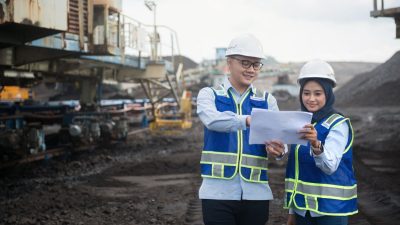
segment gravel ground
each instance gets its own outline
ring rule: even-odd
[[[196,120],[194,128],[180,137],[154,137],[147,133],[141,133],[131,138],[125,143],[106,148],[65,156],[55,159],[25,165],[0,172],[0,224],[136,224],[140,225],[155,224],[201,224],[201,206],[197,196],[198,189],[201,179],[199,175],[199,161],[202,144],[202,125]],[[399,153],[398,149],[400,137],[398,132],[400,107],[389,107],[383,109],[357,108],[349,109],[345,113],[351,116],[356,131],[355,154],[355,168],[359,183],[360,211],[358,215],[351,217],[351,224],[363,225],[396,224],[399,218],[399,179],[392,179],[399,173]],[[285,161],[277,161],[270,159],[270,182],[275,198],[271,203],[270,219],[268,224],[286,224],[286,211],[282,209],[283,202]]]

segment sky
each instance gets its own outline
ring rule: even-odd
[[[370,12],[373,8],[373,0],[233,0],[155,0],[156,5],[156,24],[165,25],[173,29],[177,35],[181,54],[186,56],[197,62],[207,59],[215,59],[215,47],[227,47],[231,39],[243,33],[253,33],[263,44],[265,54],[273,57],[282,62],[300,62],[318,58],[330,61],[345,61],[384,62],[400,49],[400,39],[395,39],[395,23],[393,18],[370,18]],[[145,5],[143,0],[122,0],[124,14],[145,24],[153,24],[154,14]],[[399,1],[385,1],[385,7],[400,7]],[[171,37],[171,32],[164,29],[161,39],[167,39]],[[163,54],[168,53],[164,49]]]

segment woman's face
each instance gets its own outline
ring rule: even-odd
[[[326,102],[326,98],[325,93],[323,88],[320,84],[315,81],[308,81],[304,86],[302,93],[302,101],[304,105],[309,112],[316,112],[318,111],[324,106]]]

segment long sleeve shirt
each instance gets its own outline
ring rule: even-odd
[[[347,123],[341,123],[341,124],[331,129],[325,141],[324,147],[324,152],[316,156],[310,149],[310,153],[314,158],[316,166],[320,169],[325,173],[329,175],[335,172],[339,165],[343,155],[344,150],[345,150],[348,139],[349,131],[349,127]],[[289,214],[293,214],[293,211],[300,215],[304,217],[307,211],[294,208],[289,209]],[[324,216],[314,212],[310,212],[310,215],[313,217]]]
[[[203,181],[199,191],[199,199],[234,200],[271,200],[273,197],[271,190],[268,184],[255,183],[251,182],[247,182],[241,178],[239,174],[236,174],[231,180],[208,178],[203,178]],[[246,130],[246,119],[248,115],[239,115],[229,111],[220,112],[216,109],[215,102],[215,96],[211,88],[204,88],[200,90],[197,99],[197,113],[200,119],[208,129],[223,132],[234,132],[240,130]],[[226,90],[230,90],[236,100],[240,102],[243,96],[233,88],[227,76],[224,81],[224,87]],[[269,110],[279,111],[276,99],[270,94],[267,101]],[[253,88],[252,84],[249,88]]]

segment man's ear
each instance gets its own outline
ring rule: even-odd
[[[230,66],[232,62],[232,58],[228,57],[227,58],[227,65]]]

